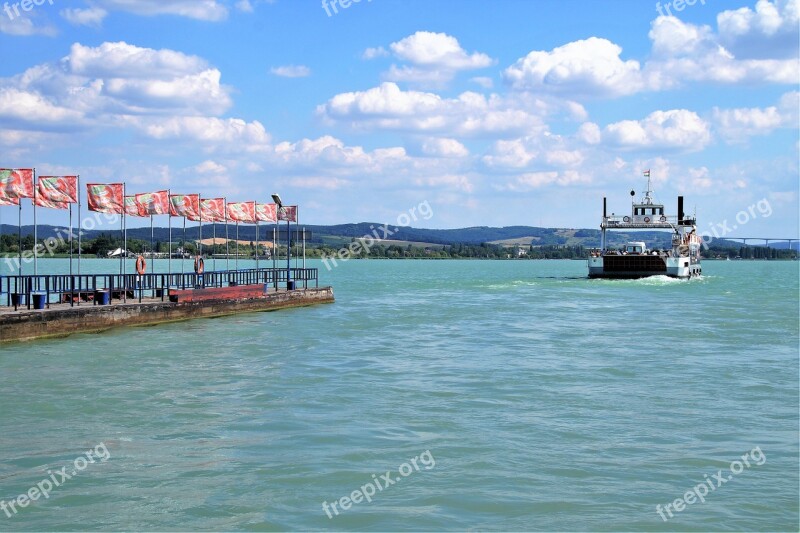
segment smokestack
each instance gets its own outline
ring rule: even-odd
[[[607,199],[605,196],[603,199],[603,217],[604,219],[607,218]]]
[[[682,224],[684,220],[684,211],[683,213],[684,197],[682,196],[678,196],[678,224]]]

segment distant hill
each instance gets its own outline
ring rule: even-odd
[[[312,233],[308,244],[326,245],[335,247],[349,243],[351,239],[375,236],[389,240],[426,245],[444,245],[461,244],[476,245],[491,243],[509,246],[548,246],[557,245],[595,247],[600,246],[600,230],[590,229],[546,228],[526,226],[493,227],[483,226],[455,229],[431,229],[407,227],[385,226],[380,223],[363,222],[337,225],[302,225]],[[611,246],[619,246],[630,240],[643,240],[655,248],[668,248],[670,244],[670,232],[658,231],[632,232],[613,231],[608,233]],[[60,226],[40,225],[37,230],[40,239],[57,236],[58,231],[66,232],[66,228]],[[239,232],[239,241],[255,241],[255,225],[240,225]],[[150,228],[128,228],[128,238],[148,241],[150,237]],[[93,239],[103,233],[117,235],[119,228],[102,229],[84,232],[85,239]],[[169,228],[159,227],[153,229],[155,241],[166,242],[169,238]],[[715,239],[713,245],[721,247],[740,247],[742,242]],[[260,227],[261,240],[271,240],[273,225],[269,224]],[[199,235],[198,225],[194,224],[186,230],[187,240],[197,240]],[[173,242],[179,241],[183,234],[182,224],[173,228]],[[213,225],[203,225],[202,238],[210,238],[214,233]],[[2,234],[17,234],[17,226],[2,224]],[[226,227],[222,224],[215,224],[217,238],[224,237]],[[236,226],[228,224],[228,237],[234,241],[236,234]],[[22,226],[22,235],[33,235],[33,226]],[[770,243],[772,248],[788,248],[788,243]],[[750,245],[760,246],[764,244],[751,241]],[[792,247],[799,247],[796,241]],[[285,231],[283,224],[280,229]]]

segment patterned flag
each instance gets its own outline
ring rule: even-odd
[[[225,209],[225,202],[224,198],[217,198],[215,199],[201,199],[201,216],[203,222],[226,222]]]
[[[33,204],[38,207],[56,209],[69,209],[70,203],[68,202],[60,202],[52,201],[37,194],[33,200]]]
[[[129,216],[141,217],[145,217],[150,216],[142,210],[141,210],[140,206],[136,201],[136,196],[125,196],[124,201],[124,206],[125,214]]]
[[[0,169],[0,196],[7,198],[34,198],[34,190],[33,169]]]
[[[228,220],[245,223],[250,223],[254,224],[256,222],[255,207],[255,202],[244,202],[228,203],[227,206]]]
[[[123,214],[123,196],[124,184],[118,183],[116,184],[87,184],[88,210],[110,214]]]
[[[77,176],[40,176],[38,182],[38,191],[37,196],[43,200],[60,203],[78,203],[78,194],[77,192],[78,180]]]
[[[177,217],[185,217],[190,220],[197,221],[199,220],[199,194],[191,194],[189,195],[170,195],[170,216]]]
[[[19,199],[17,198],[5,198],[0,196],[0,206],[18,206],[19,204]]]
[[[145,213],[145,216],[162,215],[169,214],[170,210],[169,191],[158,191],[160,192],[135,194],[136,203],[138,204],[140,212]]]
[[[277,222],[277,205],[273,203],[271,204],[260,204],[256,203],[256,218],[258,221],[269,222]]]
[[[297,222],[297,206],[284,206],[278,209],[278,220],[281,221]]]
[[[650,171],[649,169],[643,172],[644,177],[648,177],[649,179],[650,175]]]

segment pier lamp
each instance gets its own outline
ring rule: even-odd
[[[290,290],[291,284],[290,256],[291,250],[291,239],[290,226],[290,222],[287,218],[287,291]],[[271,195],[274,202],[275,202],[279,210],[283,208],[283,204],[279,194],[275,193]]]

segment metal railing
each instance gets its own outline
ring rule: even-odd
[[[15,309],[23,305],[30,309],[36,299],[48,307],[51,303],[69,303],[73,305],[88,301],[95,305],[99,297],[106,297],[110,300],[141,300],[146,297],[159,298],[163,301],[169,296],[169,290],[184,290],[262,284],[278,289],[282,284],[287,290],[297,288],[300,284],[307,289],[312,281],[318,287],[318,268],[299,268],[283,269],[263,268],[238,270],[208,271],[201,274],[192,273],[98,274],[71,275],[67,274],[45,275],[0,276],[0,303],[4,300],[6,305]]]

